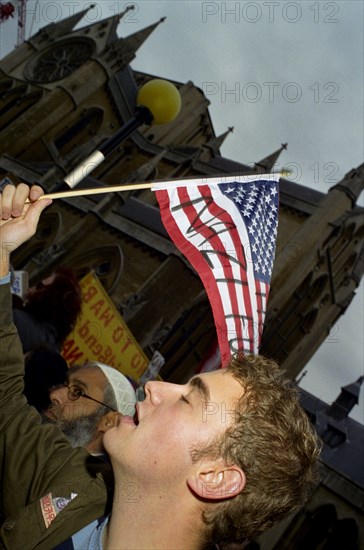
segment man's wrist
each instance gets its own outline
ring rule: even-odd
[[[0,278],[4,277],[8,275],[10,271],[10,265],[9,254],[8,254],[3,251],[1,252],[0,265]]]

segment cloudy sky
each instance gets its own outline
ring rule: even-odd
[[[222,155],[247,164],[258,161],[278,148],[282,142],[288,142],[288,150],[284,151],[276,168],[288,167],[293,171],[289,179],[325,193],[351,169],[363,162],[363,4],[362,0],[316,1],[312,0],[290,1],[266,0],[252,1],[140,0],[133,3],[136,8],[121,21],[118,31],[119,36],[127,36],[165,16],[167,20],[150,36],[131,65],[135,69],[182,82],[191,81],[203,90],[210,103],[209,108],[216,134],[223,133],[230,125],[235,128],[222,147]],[[353,381],[364,373],[363,338],[363,283],[346,313],[333,328],[331,333],[310,362],[301,386],[327,402],[334,400],[340,391],[340,387]],[[67,0],[27,0],[26,37],[46,24],[57,21],[87,7],[91,2]],[[124,10],[131,2],[112,0],[99,0],[80,25],[88,24]],[[1,58],[14,48],[16,41],[16,19],[2,24],[0,42]],[[350,415],[364,424],[364,397],[362,388],[360,403]],[[358,202],[363,206],[363,196]]]

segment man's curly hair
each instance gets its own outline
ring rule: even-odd
[[[224,544],[233,542],[246,543],[287,515],[302,507],[310,496],[318,481],[317,467],[321,446],[306,414],[299,404],[298,392],[276,363],[261,356],[247,356],[235,355],[226,369],[243,387],[242,396],[236,404],[233,423],[216,439],[203,448],[193,450],[191,454],[194,463],[207,456],[214,458],[223,457],[227,464],[239,466],[244,472],[246,477],[246,484],[241,493],[234,497],[217,503],[207,503],[203,516],[206,527],[206,544]]]

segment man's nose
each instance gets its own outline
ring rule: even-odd
[[[49,395],[51,402],[56,403],[60,405],[64,405],[64,404],[68,399],[68,388],[63,385],[52,388],[51,391],[50,389]]]
[[[152,404],[156,406],[160,404],[163,400],[179,391],[180,393],[181,386],[174,384],[166,382],[158,381],[148,381],[144,387],[145,394],[147,400],[148,396]]]

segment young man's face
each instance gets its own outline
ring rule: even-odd
[[[100,405],[96,402],[84,397],[74,400],[69,399],[67,386],[60,386],[50,391],[51,406],[43,413],[45,417],[54,422],[63,421],[75,420],[79,418],[88,416],[96,412]],[[68,386],[75,385],[91,397],[103,402],[104,398],[104,389],[106,381],[106,377],[100,369],[88,368],[70,369],[68,377]]]
[[[148,485],[165,486],[174,483],[185,484],[186,476],[191,475],[193,468],[190,451],[210,442],[223,432],[234,422],[234,414],[236,402],[243,395],[243,389],[239,382],[233,378],[231,374],[224,370],[219,370],[194,377],[188,384],[180,385],[162,382],[148,382],[145,387],[146,399],[137,404],[138,417],[136,425],[130,417],[121,418],[119,424],[105,434],[104,445],[110,456],[115,471],[141,482],[144,490]]]

